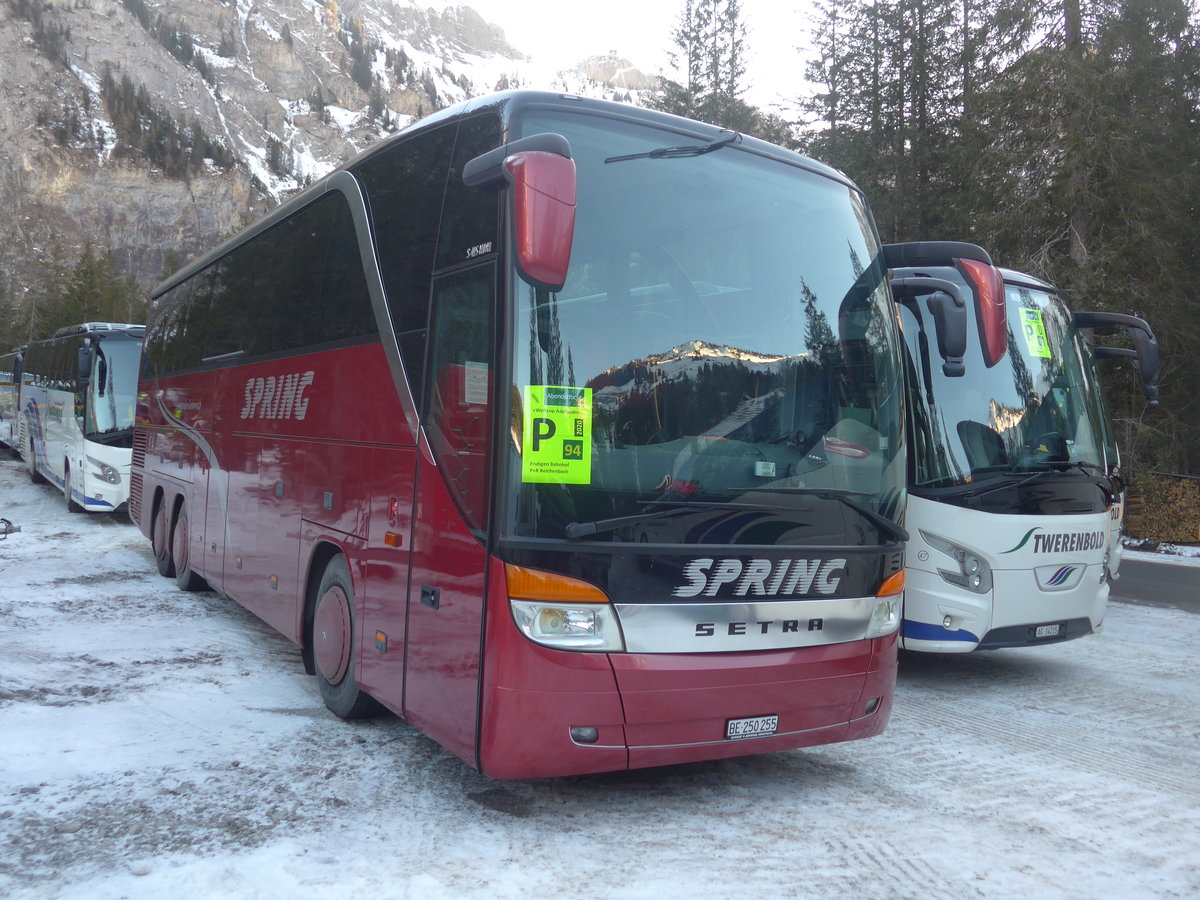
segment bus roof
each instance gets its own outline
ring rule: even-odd
[[[57,330],[54,334],[52,339],[74,335],[89,334],[100,336],[104,333],[111,333],[115,332],[137,337],[143,336],[145,326],[141,324],[100,322],[87,322],[75,325],[66,326]]]
[[[609,117],[675,131],[685,138],[708,142],[729,131],[719,127],[663,112],[612,101],[588,98],[570,94],[529,90],[510,90],[468,100],[436,112],[406,127],[357,154],[314,184],[300,192],[206,254],[183,267],[156,286],[151,294],[152,300],[219,259],[238,246],[281,221],[327,192],[334,177],[413,135],[451,120],[491,109],[496,111],[506,123],[519,112],[529,109],[576,109],[602,114]],[[795,152],[756,138],[744,136],[738,148],[800,167],[836,181],[857,192],[858,188],[846,175],[837,170]]]
[[[1049,283],[1023,272],[1002,267],[998,267],[1004,282],[1020,287],[1025,287],[1052,293],[1058,293],[1057,288]]]

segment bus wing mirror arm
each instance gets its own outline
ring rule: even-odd
[[[567,140],[562,135],[543,133],[515,141],[470,160],[464,167],[463,182],[470,188],[487,188],[499,181],[509,185],[510,219],[517,271],[522,279],[539,290],[555,294],[562,290],[567,278],[575,225],[577,173]]]
[[[893,278],[891,288],[894,296],[905,295],[926,296],[926,304],[934,320],[938,349],[943,362],[943,373],[948,377],[962,377],[965,373],[964,358],[967,346],[967,308],[966,299],[959,285],[946,280],[924,276]]]
[[[1100,347],[1094,349],[1095,358],[1135,358],[1144,395],[1151,409],[1159,405],[1157,380],[1159,368],[1159,353],[1155,337],[1149,325],[1144,319],[1126,314],[1102,312],[1076,312],[1073,317],[1075,325],[1080,328],[1113,326],[1122,327],[1134,345],[1134,350]]]
[[[463,182],[468,188],[481,189],[500,186],[506,179],[505,160],[514,154],[533,151],[548,152],[570,159],[571,155],[570,144],[564,136],[548,132],[530,136],[506,144],[473,158],[464,165],[462,177]]]

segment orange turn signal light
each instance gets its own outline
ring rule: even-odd
[[[509,598],[570,603],[609,603],[609,598],[601,589],[590,583],[579,579],[505,563],[508,594]]]
[[[885,579],[885,580],[876,593],[876,597],[893,596],[902,593],[905,587],[905,570],[901,569]]]

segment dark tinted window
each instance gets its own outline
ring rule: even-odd
[[[500,146],[502,140],[499,118],[490,114],[461,122],[455,147],[453,165],[448,178],[437,251],[436,266],[438,270],[460,265],[499,250],[499,191],[492,189],[479,190],[466,187],[461,180],[464,165],[478,155]]]
[[[79,338],[55,340],[31,345],[26,354],[26,370],[35,384],[51,389],[62,390],[73,390],[77,372],[77,350],[83,344]]]
[[[428,389],[424,407],[428,431],[442,476],[467,521],[478,531],[486,528],[492,416],[491,388],[492,370],[492,311],[495,307],[496,269],[491,263],[439,277],[433,291]]]
[[[153,374],[192,369],[236,354],[239,359],[286,353],[369,335],[377,331],[350,211],[342,194],[334,191],[245,244],[156,300],[146,347]]]
[[[363,186],[373,226],[377,254],[390,311],[413,394],[420,397],[428,303],[440,215],[457,127],[453,122],[395,144],[363,161],[352,170]]]

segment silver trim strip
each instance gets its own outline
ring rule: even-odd
[[[621,603],[614,604],[629,653],[705,653],[794,649],[864,640],[878,599],[874,597],[725,602]]]

